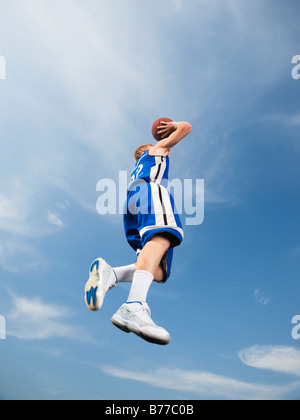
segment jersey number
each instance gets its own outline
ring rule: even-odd
[[[139,178],[139,176],[143,169],[143,165],[141,165],[143,164],[139,165],[135,172],[135,174],[134,172],[131,179],[131,183],[132,182]]]

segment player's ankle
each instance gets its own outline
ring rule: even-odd
[[[149,289],[154,279],[154,276],[150,273],[146,271],[141,270],[137,270],[134,275],[134,276],[129,296],[127,300],[127,302],[146,302]]]

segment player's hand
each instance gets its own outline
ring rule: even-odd
[[[160,135],[161,135],[161,139],[165,139],[169,137],[173,132],[177,130],[177,123],[175,122],[171,122],[161,121],[161,125],[159,126],[158,127],[157,133]]]

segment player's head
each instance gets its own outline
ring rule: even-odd
[[[146,150],[147,150],[151,147],[153,147],[153,145],[151,144],[148,144],[140,146],[135,150],[134,155],[135,161],[137,162]]]

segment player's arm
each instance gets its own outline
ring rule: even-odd
[[[161,149],[170,150],[186,137],[192,131],[192,127],[190,123],[186,122],[168,122],[162,121],[160,126],[158,128],[158,134],[161,134],[162,140],[153,148]]]

